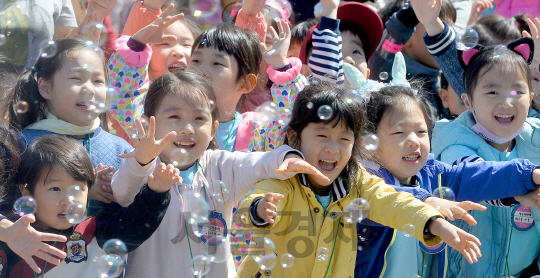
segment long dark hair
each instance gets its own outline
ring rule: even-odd
[[[17,192],[15,184],[13,180],[17,172],[17,169],[21,160],[19,153],[19,151],[23,149],[19,136],[13,131],[9,129],[4,123],[0,121],[0,194],[0,200],[4,200],[7,202],[13,203],[17,197]],[[3,202],[0,202],[0,212],[10,208],[3,206]]]

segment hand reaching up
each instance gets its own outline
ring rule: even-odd
[[[163,40],[172,39],[176,40],[176,37],[172,35],[164,35],[165,29],[176,21],[182,18],[184,15],[183,13],[173,16],[169,16],[174,9],[174,4],[170,4],[167,9],[163,11],[159,18],[133,35],[133,39],[141,43],[146,44],[161,43]]]
[[[295,173],[301,173],[314,175],[319,178],[330,183],[330,179],[306,161],[300,157],[294,154],[287,154],[284,161],[276,171],[276,174]]]
[[[114,168],[111,166],[106,168],[105,166],[100,163],[95,169],[96,181],[94,185],[90,189],[88,195],[89,199],[97,200],[106,203],[115,202],[111,185],[112,174],[114,173]]]
[[[442,0],[411,0],[410,2],[420,23],[422,23],[427,31],[428,35],[433,36],[441,33],[444,29],[444,25],[438,17],[441,9],[442,4]]]
[[[161,193],[169,190],[173,186],[177,183],[182,183],[182,179],[179,175],[180,171],[171,164],[167,165],[161,162],[155,170],[153,174],[149,175],[148,180],[148,184],[149,188],[155,192]]]
[[[540,21],[537,16],[536,18],[535,16],[534,22],[529,17],[527,20],[529,28],[531,32],[531,34],[530,35],[527,31],[523,31],[523,33],[522,33],[524,37],[531,37],[534,41],[535,49],[534,58],[532,58],[536,61],[540,61],[540,31],[539,33],[540,27]]]
[[[271,65],[276,69],[282,68],[288,64],[288,61],[286,60],[287,54],[289,48],[291,37],[291,31],[289,26],[286,21],[280,21],[276,24],[278,25],[279,34],[277,34],[273,27],[270,26],[269,31],[271,37],[273,41],[273,45],[268,49],[265,43],[261,42],[260,47],[263,54],[263,57],[267,63]]]

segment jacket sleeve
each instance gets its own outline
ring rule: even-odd
[[[406,9],[402,9],[394,14],[390,18],[386,23],[382,39],[373,55],[369,58],[368,67],[370,70],[370,76],[374,76],[376,80],[381,72],[388,72],[391,81],[392,70],[395,54],[400,51],[407,42],[415,31],[415,27],[419,22],[411,6]]]
[[[235,25],[243,29],[252,31],[256,33],[258,37],[259,41],[264,43],[265,41],[267,29],[267,24],[263,14],[260,12],[255,16],[251,16],[247,15],[240,9],[237,16],[236,20]]]
[[[132,204],[113,213],[101,212],[96,215],[96,239],[101,247],[108,239],[115,238],[122,240],[127,246],[129,252],[134,250],[151,236],[158,227],[164,217],[170,201],[170,191],[159,193],[152,191],[146,184],[137,195]]]
[[[370,205],[370,214],[369,219],[385,226],[400,230],[407,224],[411,224],[418,228],[413,236],[428,246],[436,245],[442,241],[439,237],[433,238],[425,237],[422,232],[426,224],[431,217],[437,216],[442,217],[442,215],[434,208],[415,198],[410,194],[406,192],[396,192],[393,187],[384,183],[382,179],[370,174],[362,168],[356,175],[356,182],[360,188],[360,197],[368,201]]]
[[[144,98],[149,86],[148,67],[148,63],[151,56],[151,49],[146,45],[141,49],[136,49],[142,45],[128,36],[123,36],[116,41],[116,50],[109,60],[107,70],[108,84],[115,89],[111,96],[111,106],[110,111],[112,116],[127,134],[127,127],[134,124],[134,119],[143,115]]]
[[[299,152],[285,145],[273,151],[267,152],[256,152],[248,153],[240,152],[216,151],[212,152],[210,161],[208,165],[219,165],[219,167],[209,169],[218,169],[218,175],[209,173],[213,180],[221,179],[229,188],[231,197],[228,202],[231,202],[231,206],[235,206],[253,186],[258,182],[267,179],[275,179],[284,180],[296,175],[291,173],[277,175],[275,172],[284,160],[286,155],[291,152],[300,154]]]
[[[123,160],[118,170],[113,176],[111,182],[111,186],[113,191],[113,195],[118,204],[119,204],[123,207],[127,207],[134,201],[135,197],[140,191],[144,184],[147,183],[148,176],[154,171],[158,162],[155,160],[145,166],[141,166],[134,158],[128,158]]]
[[[319,27],[314,30],[313,35],[313,49],[308,63],[313,74],[313,79],[320,80],[341,84],[344,82],[343,60],[342,53],[342,40],[339,29],[340,20],[336,19],[332,19],[324,16],[321,19]]]
[[[134,3],[131,10],[121,35],[133,36],[134,34],[154,21],[161,15],[161,10],[155,10],[148,8],[143,5],[143,1],[138,2]]]
[[[448,164],[452,164],[460,159],[460,158],[470,156],[476,156],[478,155],[476,151],[466,146],[460,145],[451,145],[442,151],[438,160]]]
[[[395,192],[406,192],[412,195],[419,200],[423,201],[424,202],[427,198],[432,196],[432,194],[428,191],[425,189],[418,187],[395,187],[393,188],[397,191]]]
[[[433,37],[427,35],[427,32],[424,36],[424,40],[429,52],[434,58],[451,86],[460,97],[465,91],[463,80],[463,75],[464,71],[460,66],[457,54],[457,43],[458,39],[455,30],[449,26],[446,22],[444,22],[445,28],[443,32]]]

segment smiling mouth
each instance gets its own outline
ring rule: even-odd
[[[82,109],[87,110],[91,110],[91,106],[89,104],[85,102],[80,102],[82,103],[77,103],[76,106]]]
[[[495,117],[496,121],[503,124],[507,124],[512,122],[514,118],[514,116],[512,115],[495,115]]]
[[[176,64],[173,64],[168,67],[168,71],[172,73],[176,73],[184,71],[186,67],[185,65],[178,63],[174,63]]]
[[[336,160],[331,160],[321,159],[323,160],[319,160],[319,168],[324,172],[330,172],[334,170],[336,168],[337,162]]]
[[[174,144],[177,147],[182,148],[188,150],[192,149],[196,144],[197,143],[190,141],[192,142],[180,141],[175,141]]]
[[[401,158],[407,163],[411,163],[415,164],[419,161],[420,155],[408,155]]]

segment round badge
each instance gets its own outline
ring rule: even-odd
[[[216,211],[211,211],[208,218],[207,222],[203,224],[199,224],[199,231],[201,234],[200,238],[203,242],[209,244],[207,245],[215,246],[219,245],[223,242],[223,238],[227,237],[227,232],[228,232],[226,223],[222,216],[222,214]]]
[[[429,247],[425,245],[421,242],[419,242],[419,245],[422,251],[429,254],[436,254],[442,252],[446,247],[446,243],[442,242],[437,245],[433,246],[429,246]]]
[[[527,231],[534,227],[535,223],[533,218],[532,215],[530,207],[526,207],[521,205],[516,205],[512,210],[512,224],[515,229],[519,231]]]

